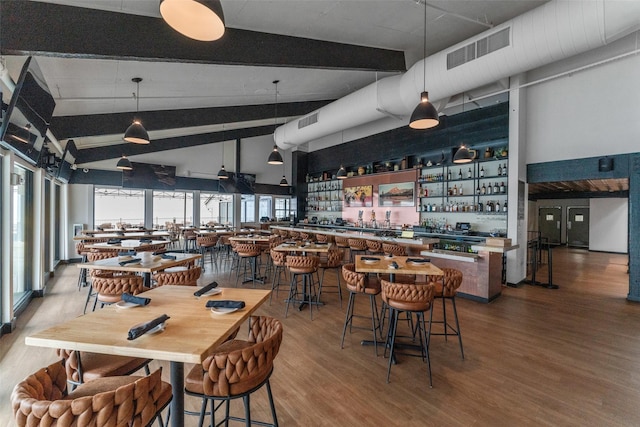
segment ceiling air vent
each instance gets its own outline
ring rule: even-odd
[[[447,55],[447,69],[451,69],[492,52],[496,51],[502,48],[509,46],[510,42],[510,27],[507,28],[492,34],[473,43],[458,49],[448,54]]]
[[[298,129],[301,129],[317,122],[318,120],[318,114],[317,112],[305,117],[304,117],[298,121]]]

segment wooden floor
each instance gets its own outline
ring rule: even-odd
[[[326,304],[310,321],[308,310],[294,310],[284,319],[283,293],[271,306],[265,305],[258,313],[282,318],[285,334],[272,378],[272,384],[280,426],[498,426],[558,425],[567,426],[640,426],[640,304],[628,302],[627,256],[589,252],[579,249],[557,248],[554,252],[554,283],[560,286],[555,290],[527,285],[516,288],[503,288],[503,295],[488,305],[458,298],[458,306],[464,342],[465,360],[461,360],[457,340],[434,337],[430,345],[434,387],[429,389],[425,364],[418,358],[399,357],[399,363],[392,368],[391,383],[385,383],[387,359],[375,356],[373,348],[360,346],[360,340],[370,338],[369,332],[355,330],[346,337],[344,350],[339,348],[344,314],[334,294],[322,296]],[[67,266],[58,270],[45,298],[35,300],[19,318],[16,332],[0,338],[0,426],[13,426],[9,398],[13,385],[40,367],[56,361],[52,350],[24,346],[24,337],[49,325],[81,314],[85,293],[76,289],[77,267]],[[253,416],[266,418],[266,395],[260,391],[252,400]],[[201,279],[206,283],[215,278],[223,285],[230,285],[227,275],[209,274]],[[546,280],[544,267],[537,279]],[[187,405],[194,407],[196,402],[187,401]],[[190,416],[189,425],[197,424]],[[435,317],[442,312],[437,306]]]

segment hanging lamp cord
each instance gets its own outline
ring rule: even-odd
[[[424,32],[423,55],[423,90],[426,91],[426,54],[427,32],[427,7],[426,0],[424,0]]]

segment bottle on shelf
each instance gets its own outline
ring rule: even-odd
[[[472,174],[472,170],[470,166],[468,169],[467,176],[467,178],[471,179],[472,178],[473,178]]]
[[[455,195],[459,194],[458,193],[458,190],[457,185],[454,184],[453,190],[452,194]]]
[[[500,192],[499,186],[497,180],[494,184],[493,189],[493,194],[496,194]]]
[[[500,206],[500,204],[498,200],[495,204],[495,210],[496,212],[500,212],[501,211]]]
[[[508,208],[507,207],[507,201],[505,201],[503,205],[503,212],[507,212]]]
[[[498,171],[497,175],[500,176],[502,176],[502,167],[499,163],[498,167]]]
[[[504,182],[501,182],[499,190],[500,193],[504,193],[506,192],[506,188],[504,184]]]
[[[487,187],[486,194],[491,195],[493,190],[492,184],[490,182]]]
[[[503,176],[507,176],[507,163],[505,162],[502,168],[502,174]]]
[[[476,189],[476,195],[480,195],[481,194],[481,190],[479,184],[479,182]]]
[[[450,181],[451,181],[452,175],[451,173],[451,169],[448,169],[447,174],[447,180]]]
[[[458,174],[458,179],[461,180],[462,178],[462,170],[460,167]]]
[[[481,166],[480,173],[479,173],[481,178],[484,177],[484,170],[483,166]]]
[[[483,182],[483,186],[482,186],[480,194],[483,195],[487,194],[486,193],[486,187],[484,183]]]
[[[461,195],[463,195],[463,186],[461,185],[458,190],[458,194]]]

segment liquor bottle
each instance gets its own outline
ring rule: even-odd
[[[461,185],[458,190],[458,194],[460,195],[463,195],[463,189],[462,185]]]
[[[503,207],[503,212],[507,212],[507,201],[505,201]]]
[[[484,203],[480,202],[478,204],[478,212],[483,212],[483,204]]]
[[[507,163],[504,163],[502,170],[502,174],[503,176],[507,176]]]
[[[470,166],[468,169],[468,173],[467,178],[471,179],[472,177],[472,170]]]
[[[486,194],[486,187],[484,183],[483,184],[483,185],[481,189],[481,193],[479,194],[484,195]]]
[[[451,169],[448,169],[447,176],[447,180],[450,181],[452,176],[451,171]]]
[[[483,166],[481,166],[480,173],[480,177],[484,177],[484,170]]]
[[[500,192],[498,182],[497,184],[497,180],[494,184],[493,191],[494,194],[496,194]]]
[[[460,181],[462,178],[462,171],[463,170],[459,169],[458,178]]]
[[[498,171],[497,175],[500,176],[502,175],[502,167],[499,163],[498,170]]]
[[[493,190],[492,184],[490,183],[489,182],[486,192],[486,194],[491,195]]]
[[[500,206],[499,200],[498,202],[496,202],[495,206],[495,210],[496,212],[500,212],[501,211]]]
[[[481,194],[481,190],[479,185],[478,183],[476,190],[476,194],[479,195]]]
[[[457,195],[458,193],[457,185],[454,184],[453,191],[453,195]]]
[[[506,192],[506,188],[503,181],[502,183],[501,181],[500,188],[500,193],[504,193]]]
[[[491,212],[492,210],[492,202],[487,202],[486,205],[486,212]]]

